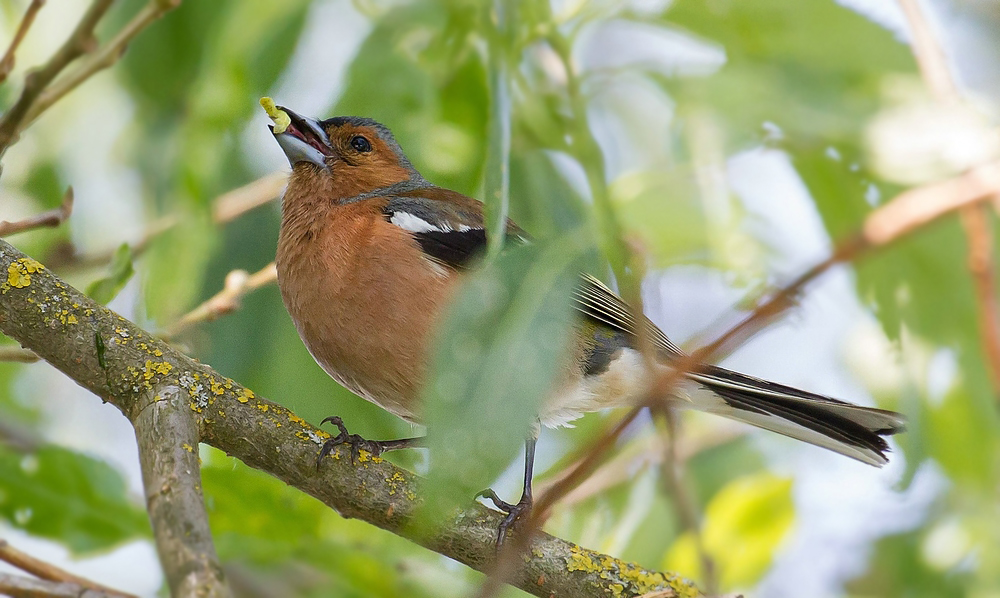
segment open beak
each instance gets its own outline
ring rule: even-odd
[[[314,119],[302,116],[282,106],[277,107],[289,115],[290,125],[282,133],[274,134],[274,125],[268,125],[292,166],[299,162],[309,162],[327,170],[326,157],[333,156],[333,151],[329,139],[319,122]]]

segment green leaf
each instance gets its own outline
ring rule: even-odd
[[[691,173],[678,169],[673,171],[663,172],[636,171],[622,175],[613,181],[609,190],[614,201],[615,210],[623,227],[640,239],[654,265],[674,264],[682,257],[688,257],[705,248],[707,242],[705,222]]]
[[[762,577],[770,565],[775,552],[791,528],[794,521],[794,507],[791,493],[792,481],[765,472],[736,479],[723,488],[709,503],[706,509],[701,540],[705,550],[714,560],[718,569],[721,586],[726,590],[750,587]],[[684,571],[701,571],[694,534],[687,532],[680,537],[667,553],[663,565],[667,570]]]
[[[997,424],[996,417],[989,413],[982,413],[974,400],[959,386],[947,394],[939,405],[927,405],[926,428],[925,438],[929,455],[937,461],[953,481],[976,487],[988,493],[1000,468],[998,460]]]
[[[131,250],[127,243],[123,243],[114,253],[108,268],[108,275],[95,281],[88,286],[86,294],[96,301],[102,304],[107,304],[116,296],[131,278],[134,273]]]
[[[735,148],[762,137],[762,124],[768,121],[776,124],[791,137],[820,137],[832,140],[856,138],[867,117],[877,108],[881,79],[885,74],[916,71],[909,48],[894,37],[892,33],[855,12],[830,0],[803,2],[796,0],[721,0],[709,3],[701,0],[677,0],[665,14],[666,23],[678,25],[710,43],[722,44],[727,62],[717,74],[701,78],[693,77],[667,82],[687,102],[714,107],[729,120]]]
[[[583,247],[575,237],[564,237],[546,247],[525,245],[508,250],[493,262],[468,277],[445,314],[435,347],[431,371],[423,398],[424,420],[427,424],[431,465],[428,484],[432,508],[446,509],[471,500],[474,494],[489,485],[516,455],[528,434],[544,398],[555,389],[560,371],[568,364],[573,318],[570,297],[577,280]]]
[[[48,446],[28,455],[21,455],[0,446],[0,517],[31,534],[58,541],[78,554],[108,548],[131,539],[150,537],[150,530],[146,513],[129,499],[123,477],[105,462],[60,447]]]
[[[377,22],[348,71],[342,95],[332,113],[370,116],[389,126],[410,160],[430,180],[438,185],[468,194],[475,194],[481,180],[485,152],[489,99],[486,73],[481,60],[469,47],[468,26],[479,21],[460,6],[450,7],[446,3],[418,2],[396,7]]]
[[[407,567],[389,565],[393,562],[402,565],[404,558],[415,560],[424,556],[426,551],[387,532],[380,531],[361,521],[343,519],[317,500],[269,475],[251,468],[214,450],[210,450],[202,474],[204,495],[216,549],[229,568],[238,568],[242,584],[282,587],[281,595],[328,597],[333,586],[337,596],[365,598],[425,597],[451,595],[467,596],[470,588],[460,582],[455,583],[462,591],[446,593],[422,583]],[[430,563],[414,563],[417,569],[430,568]]]

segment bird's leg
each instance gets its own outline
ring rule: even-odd
[[[488,499],[500,510],[506,513],[506,516],[499,526],[496,543],[496,547],[499,552],[505,540],[508,530],[518,519],[521,515],[529,511],[533,505],[532,487],[533,466],[537,436],[533,434],[525,441],[525,457],[523,490],[520,500],[515,504],[508,503],[500,499],[492,489],[483,490],[476,496]]]
[[[387,451],[418,447],[423,445],[425,437],[418,437],[393,440],[377,441],[365,439],[356,434],[350,434],[341,418],[336,416],[332,416],[324,419],[321,423],[333,423],[339,430],[338,435],[325,441],[318,456],[316,465],[318,470],[323,458],[329,454],[337,447],[344,444],[350,445],[352,450],[352,463],[356,463],[360,456],[360,451],[365,450],[373,456],[378,456]]]

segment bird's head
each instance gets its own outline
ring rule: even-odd
[[[300,115],[289,109],[271,104],[265,107],[276,124],[270,127],[292,168],[290,186],[298,184],[328,188],[340,198],[348,198],[399,184],[413,183],[416,187],[427,183],[412,165],[387,127],[369,118],[347,116],[330,118],[322,121]]]

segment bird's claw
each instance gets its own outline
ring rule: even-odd
[[[521,516],[530,511],[532,504],[531,496],[523,495],[517,504],[512,504],[502,500],[497,495],[492,489],[487,489],[478,493],[475,497],[486,499],[493,503],[494,507],[507,514],[498,527],[498,531],[496,543],[496,550],[499,552],[505,541],[509,529],[514,526]]]
[[[352,464],[356,465],[360,458],[361,449],[375,457],[380,456],[385,449],[382,442],[368,440],[356,434],[350,434],[341,418],[337,416],[332,416],[324,419],[320,424],[331,423],[338,427],[339,433],[335,436],[325,441],[318,456],[316,466],[318,471],[323,458],[330,454],[338,446],[346,444],[350,445],[352,450]]]

